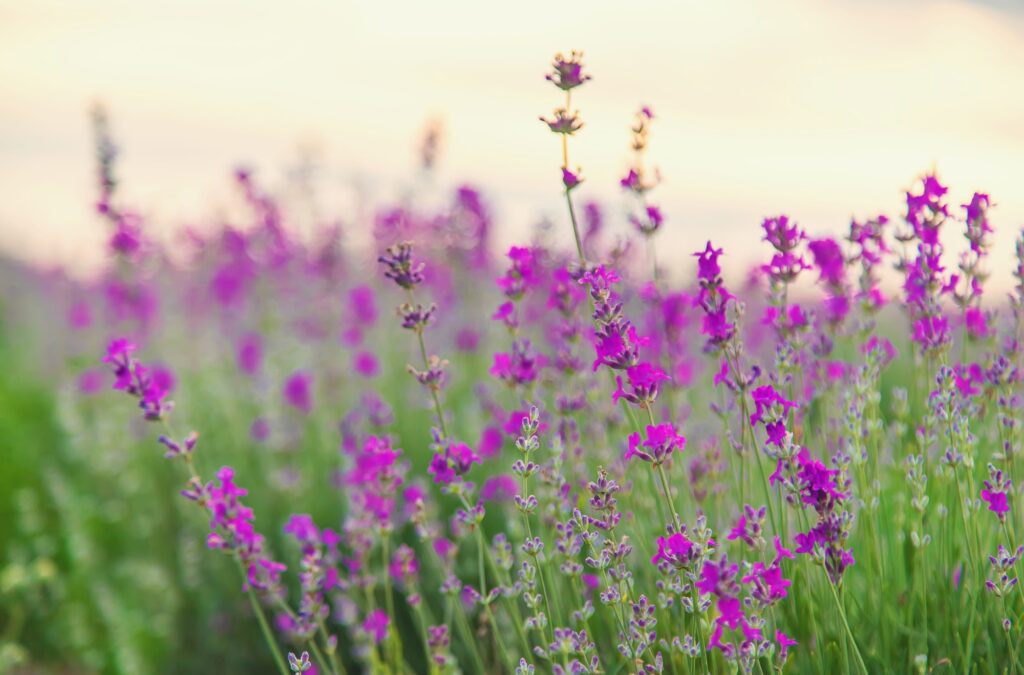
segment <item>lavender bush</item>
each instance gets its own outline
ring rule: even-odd
[[[906,193],[906,213],[852,221],[845,238],[811,237],[786,214],[763,220],[762,264],[743,279],[727,279],[714,241],[694,243],[694,268],[667,270],[656,256],[658,234],[673,223],[654,202],[660,177],[645,156],[656,114],[645,105],[623,129],[633,160],[617,188],[627,194],[631,238],[609,246],[601,206],[577,200],[585,172],[570,161],[574,144],[587,142],[578,103],[591,78],[576,52],[556,56],[550,74],[558,107],[542,121],[554,136],[552,181],[559,180],[573,246],[564,251],[542,232],[496,256],[487,200],[468,185],[431,209],[413,196],[376,212],[369,247],[349,240],[344,223],[323,223],[299,236],[282,204],[248,169],[233,174],[245,215],[168,248],[150,236],[144,219],[118,192],[117,147],[104,111],[94,113],[100,214],[109,228],[112,265],[89,283],[21,270],[7,274],[4,407],[10,471],[6,472],[0,667],[73,665],[84,672],[490,673],[1018,672],[1024,596],[1017,579],[1024,543],[1018,532],[1024,241],[995,264],[1014,264],[1017,283],[1008,301],[984,302],[993,199],[979,192],[958,204],[933,172]],[[960,231],[969,245],[957,262],[944,255],[943,241]],[[433,169],[438,140],[432,130],[423,145],[422,171]],[[62,381],[54,396],[37,383],[40,376]],[[901,285],[886,289],[882,273],[895,269]]]

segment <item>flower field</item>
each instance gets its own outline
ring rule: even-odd
[[[109,234],[109,265],[88,280],[6,263],[0,266],[0,432],[0,672],[29,673],[735,673],[1016,673],[1022,664],[1024,592],[1016,580],[1024,549],[1020,468],[1024,318],[1024,234],[1014,251],[991,251],[990,196],[958,193],[933,171],[912,179],[902,213],[859,216],[832,236],[812,236],[786,214],[750,224],[761,261],[741,277],[728,272],[729,253],[695,232],[685,265],[666,264],[658,238],[679,219],[659,208],[659,172],[646,160],[657,111],[643,106],[622,130],[633,164],[609,194],[628,196],[628,238],[614,238],[601,207],[578,196],[588,176],[572,155],[586,141],[586,92],[597,86],[576,52],[556,56],[547,77],[553,108],[536,126],[551,138],[551,174],[562,219],[498,250],[487,196],[468,184],[433,201],[416,194],[376,206],[364,221],[347,213],[300,234],[283,202],[247,167],[231,174],[240,215],[185,232],[173,247],[153,237],[139,205],[124,203],[116,139],[105,111],[95,110],[96,214]],[[991,267],[1013,266],[1017,286],[1009,293],[985,289]],[[423,142],[421,171],[430,173],[438,140],[431,132]]]

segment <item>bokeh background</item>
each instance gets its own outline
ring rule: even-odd
[[[561,224],[558,141],[536,120],[560,100],[542,76],[555,49],[583,48],[594,80],[576,97],[587,126],[573,143],[573,160],[588,178],[580,197],[602,199],[616,214],[617,180],[628,160],[628,128],[637,106],[649,103],[657,114],[650,156],[665,178],[657,197],[667,215],[663,260],[681,260],[711,233],[731,253],[734,267],[759,254],[754,230],[763,216],[787,212],[813,234],[842,232],[852,215],[900,214],[902,190],[933,165],[953,190],[951,202],[960,204],[976,189],[994,197],[995,258],[1009,260],[1014,231],[1024,220],[1024,3],[1015,1],[925,0],[663,2],[513,3],[296,0],[288,3],[263,1],[3,0],[0,4],[0,250],[18,257],[88,272],[103,260],[104,228],[91,211],[94,194],[93,158],[87,109],[94,100],[106,103],[123,152],[119,166],[124,198],[147,215],[151,231],[166,233],[216,214],[231,192],[230,169],[242,161],[261,170],[264,182],[285,186],[300,168],[313,169],[323,210],[347,217],[353,204],[392,198],[407,186],[415,169],[417,143],[429,119],[439,120],[445,132],[439,175],[443,183],[472,182],[485,190],[497,214],[501,241],[510,242],[545,216]],[[1009,264],[999,264],[994,284],[1007,285]]]

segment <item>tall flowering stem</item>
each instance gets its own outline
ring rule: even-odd
[[[408,301],[398,308],[403,327],[416,333],[423,371],[409,365],[408,370],[430,393],[439,427],[434,439],[435,454],[429,469],[435,481],[442,484],[447,492],[456,496],[465,510],[461,516],[473,531],[478,544],[478,574],[482,597],[488,598],[485,610],[495,625],[489,602],[485,560],[494,568],[482,531],[484,512],[483,503],[471,504],[469,498],[473,486],[462,479],[473,464],[480,462],[480,457],[466,444],[453,441],[449,433],[439,392],[444,382],[444,369],[447,363],[436,356],[428,356],[424,338],[425,329],[431,322],[436,311],[436,304],[427,308],[416,302],[414,291],[425,279],[423,272],[426,264],[414,261],[411,243],[404,242],[389,248],[378,260],[384,268],[384,275],[406,291]],[[495,629],[492,634],[503,656],[508,662],[508,655],[499,631]]]
[[[207,538],[208,548],[225,551],[235,559],[266,644],[281,675],[288,675],[290,670],[271,630],[262,607],[254,592],[256,588],[276,598],[280,590],[279,579],[286,566],[269,558],[265,552],[264,537],[254,530],[252,510],[241,505],[239,499],[248,493],[234,484],[234,471],[228,466],[217,472],[217,482],[203,483],[195,466],[193,455],[199,435],[192,431],[182,442],[171,432],[168,419],[174,403],[168,399],[169,391],[165,385],[152,376],[152,369],[144,365],[134,357],[136,346],[123,337],[111,342],[103,361],[111,366],[115,377],[113,388],[138,399],[145,421],[160,422],[167,433],[157,439],[165,449],[164,458],[184,461],[189,478],[181,495],[206,510],[210,515],[210,532]]]
[[[561,137],[562,159],[561,170],[564,193],[573,231],[575,245],[580,263],[585,259],[581,237],[571,193],[582,181],[579,168],[574,172],[570,169],[568,146],[569,137],[581,129],[583,125],[578,113],[572,109],[572,91],[592,78],[583,72],[582,52],[573,51],[567,56],[560,53],[554,57],[553,71],[545,77],[566,95],[564,107],[557,108],[551,118],[539,118],[548,126],[550,130]]]
[[[947,279],[942,261],[943,248],[940,238],[941,228],[950,215],[945,199],[948,190],[933,173],[923,177],[920,195],[910,190],[906,193],[907,211],[904,219],[910,229],[897,235],[897,239],[913,248],[910,253],[904,252],[895,266],[904,276],[903,287],[906,305],[912,324],[912,338],[919,348],[921,353],[930,363],[945,353],[951,339],[948,321],[942,309],[942,296],[951,292],[956,282],[956,277]]]
[[[756,412],[750,415],[748,399],[761,372],[756,365],[747,372],[743,364],[744,349],[738,325],[742,312],[735,296],[725,287],[719,262],[723,249],[716,249],[709,240],[704,249],[693,254],[698,260],[697,278],[700,290],[694,301],[704,312],[701,331],[706,337],[704,351],[720,358],[720,368],[714,379],[715,384],[724,384],[735,394],[740,406],[740,501],[745,502],[744,468],[746,461],[748,436],[759,472],[772,526],[775,531],[784,534],[785,519],[780,512],[781,528],[772,504],[769,480],[755,444],[754,424],[760,420],[761,405],[754,396]],[[781,420],[768,431],[770,439],[785,430],[786,423]],[[781,512],[781,495],[777,506]],[[792,409],[791,403],[785,410]]]
[[[988,254],[989,244],[988,237],[992,232],[988,217],[991,201],[989,195],[975,192],[969,204],[961,205],[965,212],[965,237],[969,245],[968,250],[962,254],[958,266],[961,279],[952,278],[949,283],[954,286],[952,293],[955,304],[960,308],[963,327],[962,353],[966,354],[966,343],[971,340],[978,340],[990,337],[991,331],[988,318],[981,308],[984,283],[988,277],[988,273],[984,268],[984,261]]]
[[[648,146],[650,126],[655,116],[651,108],[645,105],[637,111],[631,131],[631,148],[633,152],[633,161],[626,176],[620,180],[620,186],[635,197],[639,212],[629,214],[629,221],[633,228],[643,236],[651,262],[653,279],[656,283],[659,278],[659,272],[653,238],[664,222],[664,217],[660,208],[649,201],[648,193],[656,187],[660,180],[660,173],[655,169],[652,177],[645,164],[645,154]]]

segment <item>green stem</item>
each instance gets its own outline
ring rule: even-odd
[[[278,670],[283,675],[290,675],[290,670],[271,631],[264,612],[248,580],[245,568],[237,553],[234,557],[242,577],[254,612],[256,616],[265,641],[271,652]]]
[[[848,639],[853,648],[854,654],[861,671],[864,675],[868,675],[869,672],[865,664],[847,619],[846,613],[835,586],[827,570],[824,570],[828,583]]]

